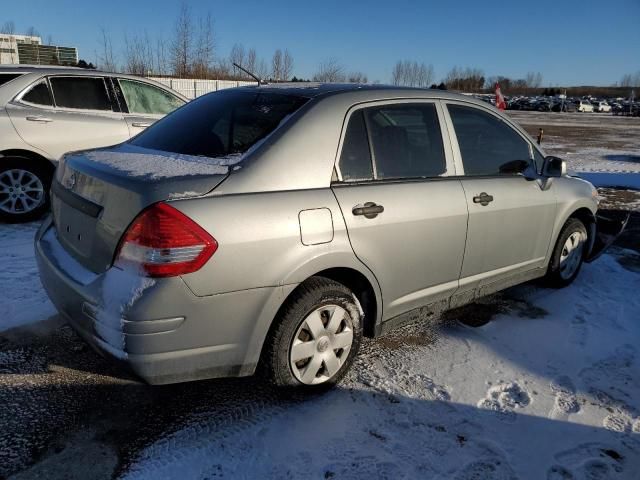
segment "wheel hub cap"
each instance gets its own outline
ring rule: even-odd
[[[353,323],[350,315],[343,307],[336,305],[327,305],[318,308],[309,314],[302,322],[298,328],[291,345],[289,352],[289,361],[292,372],[297,380],[304,384],[316,384],[325,382],[336,375],[348,357],[353,341]]]
[[[565,242],[560,257],[560,276],[564,279],[569,279],[575,273],[579,266],[582,258],[584,244],[586,239],[582,233],[583,232],[576,231],[569,236]]]
[[[41,180],[38,176],[27,170],[19,169],[11,169],[0,173],[0,210],[12,214],[22,214],[27,213],[37,208],[44,202],[45,196],[45,190]]]
[[[317,350],[320,354],[321,353],[325,352],[328,348],[330,344],[330,343],[329,339],[325,337],[325,338],[320,339],[317,343]]]

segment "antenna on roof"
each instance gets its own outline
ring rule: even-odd
[[[247,74],[257,81],[259,86],[263,83],[261,79],[251,72],[244,68],[238,64],[234,62],[233,61],[233,65]]]

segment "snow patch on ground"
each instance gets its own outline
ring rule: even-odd
[[[365,351],[357,360],[354,370],[337,390],[317,398],[265,407],[261,413],[235,422],[233,413],[222,422],[217,411],[196,413],[179,428],[143,449],[123,477],[129,479],[193,478],[433,478],[446,479],[586,478],[631,479],[640,468],[640,417],[640,364],[637,340],[640,336],[640,275],[622,267],[613,255],[606,255],[593,264],[586,265],[574,285],[562,290],[549,290],[527,285],[512,289],[510,294],[548,312],[547,316],[524,316],[509,310],[478,329],[460,325],[448,326],[435,344]],[[231,408],[237,414],[245,410],[241,402]]]
[[[0,273],[0,331],[45,320],[56,313],[55,309],[42,289],[35,259],[33,239],[40,224],[33,223],[22,225],[14,225],[0,224],[0,258],[3,264]]]

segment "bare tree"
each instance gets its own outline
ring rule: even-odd
[[[102,45],[102,52],[98,59],[102,70],[111,72],[115,72],[117,69],[113,52],[112,44],[111,39],[104,27],[102,27],[101,30],[102,37],[101,41]]]
[[[418,63],[417,61],[403,60],[396,63],[392,71],[392,75],[391,80],[392,84],[397,85],[415,87],[427,87],[432,83],[434,76],[434,70],[432,64]]]
[[[184,77],[188,75],[191,61],[193,36],[193,22],[189,5],[183,2],[181,5],[179,14],[175,25],[174,38],[170,49],[171,53],[171,63],[175,76]]]
[[[625,74],[622,78],[620,82],[620,87],[640,87],[640,69],[638,72]]]
[[[366,74],[365,74],[361,72],[358,71],[354,72],[350,72],[347,76],[347,81],[350,83],[356,83],[363,84],[368,83],[368,79]]]
[[[483,88],[485,83],[485,79],[483,71],[477,68],[468,68],[464,69],[454,66],[449,72],[445,78],[446,87],[449,89],[473,92],[481,91]]]
[[[283,80],[283,55],[281,50],[277,49],[274,53],[272,59],[272,73],[271,75],[273,80],[278,81]]]
[[[246,64],[243,66],[249,71],[255,74],[256,69],[258,60],[257,57],[257,53],[255,49],[256,48],[251,48],[248,52],[246,58]]]
[[[206,17],[200,19],[198,25],[198,36],[196,44],[196,48],[193,57],[192,73],[197,77],[202,78],[208,78],[214,58],[215,44],[214,28],[211,13],[209,12]]]
[[[315,73],[312,80],[319,82],[332,83],[345,81],[344,69],[337,59],[333,58],[329,58],[321,62],[316,73]]]
[[[525,77],[525,81],[527,86],[527,88],[540,88],[542,84],[542,74],[539,72],[528,72]]]
[[[288,81],[291,77],[293,72],[293,68],[294,62],[293,57],[287,48],[285,49],[283,58],[282,67],[282,74],[283,80]]]
[[[155,57],[155,63],[154,70],[157,75],[163,76],[167,74],[168,68],[167,55],[166,48],[166,44],[165,40],[161,36],[156,40]]]
[[[135,35],[131,37],[125,33],[125,69],[127,73],[143,76],[153,73],[154,59],[154,52],[147,32],[141,35]]]
[[[38,31],[36,30],[34,26],[30,26],[26,31],[25,34],[26,36],[39,37],[40,35]]]
[[[239,65],[244,66],[246,54],[244,45],[239,43],[235,43],[232,48],[229,55],[229,61],[233,63],[237,63]]]

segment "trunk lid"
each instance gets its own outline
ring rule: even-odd
[[[145,208],[156,202],[205,195],[222,182],[242,157],[238,155],[215,159],[177,154],[147,149],[127,144],[113,147],[67,154],[59,164],[51,191],[52,214],[58,238],[65,249],[85,267],[96,273],[102,273],[111,266],[121,237],[135,217]]]

